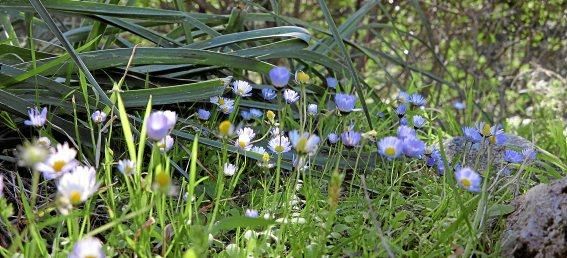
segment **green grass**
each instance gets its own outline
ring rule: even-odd
[[[534,104],[530,122],[518,125],[490,110],[503,97],[509,104],[507,112],[517,112],[531,97],[517,92],[502,96],[492,87],[492,80],[473,81],[467,71],[458,67],[458,55],[453,47],[447,47],[447,65],[432,58],[416,63],[400,54],[394,45],[422,44],[430,50],[432,28],[417,2],[412,3],[412,15],[425,26],[425,40],[405,43],[406,25],[396,18],[382,24],[365,19],[383,5],[370,1],[347,17],[333,17],[330,1],[317,1],[324,22],[308,22],[273,11],[280,8],[274,0],[270,10],[250,2],[246,11],[235,9],[227,15],[179,11],[60,0],[32,1],[0,0],[0,6],[10,10],[1,20],[7,39],[0,41],[0,106],[1,132],[12,137],[7,149],[44,135],[54,143],[70,142],[78,151],[77,159],[83,164],[95,167],[100,188],[86,201],[62,213],[55,180],[44,180],[36,170],[18,167],[13,155],[0,154],[0,170],[5,179],[4,197],[0,198],[0,256],[67,257],[76,242],[92,235],[102,241],[107,257],[199,257],[208,256],[239,257],[316,257],[320,256],[407,257],[440,257],[460,254],[498,257],[499,238],[505,226],[505,216],[514,210],[509,201],[535,184],[566,176],[567,163],[566,125],[555,108]],[[482,192],[472,193],[458,187],[453,171],[454,164],[445,163],[445,176],[426,166],[424,160],[408,158],[389,160],[377,154],[376,141],[396,133],[398,119],[394,111],[399,88],[428,95],[428,105],[423,109],[412,108],[406,116],[423,115],[429,122],[417,135],[429,145],[438,146],[446,139],[462,134],[461,127],[479,121],[503,123],[507,132],[520,135],[538,144],[540,166],[516,166],[516,174],[496,180],[495,171],[477,171],[484,176]],[[294,168],[292,154],[271,154],[272,169],[259,166],[263,156],[234,147],[234,138],[219,137],[219,124],[225,120],[255,128],[257,140],[276,127],[289,131],[295,129],[318,134],[322,139],[317,153],[308,159],[308,169]],[[302,96],[296,105],[283,104],[281,98],[268,104],[259,97],[259,88],[269,87],[268,70],[279,63],[311,75],[311,83],[289,83]],[[164,154],[147,136],[146,122],[152,110],[175,110],[179,116],[171,135],[175,138],[174,148]],[[229,95],[228,81],[240,78],[254,83],[254,97],[238,98],[234,114],[224,115],[208,102],[211,96]],[[358,95],[357,111],[342,115],[335,110],[332,91],[325,86],[325,77],[331,74],[342,81],[337,90]],[[365,136],[360,147],[350,148],[325,143],[328,133],[345,131],[351,125]],[[40,128],[23,127],[28,107],[49,106],[48,124]],[[251,107],[275,112],[278,124],[272,124],[264,117],[244,122],[237,113]],[[51,15],[83,16],[83,24],[62,33]],[[128,158],[136,162],[135,174],[127,177],[116,170],[117,161]],[[53,33],[64,47],[22,39],[40,37],[36,32]],[[354,41],[381,27],[391,28],[382,37],[369,42]],[[110,115],[105,125],[94,124],[89,117],[96,110],[103,110]],[[198,120],[195,113],[201,106],[212,110],[209,121]],[[233,176],[223,175],[223,164],[230,162],[239,168]],[[320,112],[316,117],[305,113],[308,103],[318,103]],[[449,105],[456,99],[463,100],[468,108],[458,112]],[[247,208],[259,211],[259,218],[245,217]],[[256,143],[266,148],[269,136]],[[361,67],[356,61],[362,56],[367,62]],[[268,27],[266,21],[280,26]]]

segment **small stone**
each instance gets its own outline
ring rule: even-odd
[[[512,203],[517,209],[507,217],[506,230],[502,233],[501,242],[502,247],[501,254],[504,257],[567,257],[567,177],[548,184],[541,184],[536,186],[531,189],[524,195],[517,197]]]

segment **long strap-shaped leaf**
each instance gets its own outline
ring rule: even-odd
[[[371,130],[373,129],[373,125],[371,119],[364,97],[358,76],[352,61],[343,41],[338,31],[335,23],[324,0],[318,0],[321,6],[321,9],[324,15],[330,30],[331,31],[336,42],[337,43],[345,61],[347,63],[347,67],[351,75],[352,80],[357,92],[358,97],[360,98],[363,109],[368,123]]]
[[[43,5],[40,0],[30,0],[30,2],[39,15],[45,22],[48,27],[52,32],[58,39],[69,54],[73,60],[85,75],[85,76],[91,85],[100,97],[101,101],[109,107],[113,106],[112,102],[105,93],[90,72],[87,67],[79,57],[74,49],[59,29],[54,22],[52,18]]]

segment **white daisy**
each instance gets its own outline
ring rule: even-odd
[[[222,112],[226,114],[229,114],[233,111],[234,107],[234,100],[222,97],[211,97],[210,100],[210,102],[218,106]]]
[[[73,251],[69,254],[68,258],[104,258],[105,254],[103,248],[102,242],[96,238],[92,237],[88,237],[80,240],[76,242],[73,248]]]
[[[280,154],[285,153],[291,150],[291,147],[289,139],[285,136],[281,135],[273,137],[270,141],[269,140],[268,146],[272,152]]]
[[[300,98],[297,92],[293,90],[289,89],[285,89],[283,93],[283,96],[285,100],[288,104],[292,104],[296,102]]]
[[[81,203],[87,200],[91,195],[95,193],[99,186],[99,185],[96,181],[96,175],[94,167],[81,166],[77,166],[72,172],[64,174],[59,181],[57,186],[58,192],[63,198],[67,200],[73,205]]]
[[[43,163],[38,163],[36,168],[43,173],[43,175],[47,180],[57,178],[61,176],[65,173],[70,171],[78,165],[78,161],[74,159],[76,158],[77,151],[69,147],[68,143],[65,142],[63,145],[59,144],[57,145],[56,149],[52,148],[51,153],[47,159]]]
[[[245,128],[237,130],[238,139],[236,140],[235,145],[235,146],[245,150],[250,150],[251,146],[251,142],[252,140],[255,136],[254,130],[248,127],[245,127]]]
[[[270,156],[269,154],[263,147],[259,146],[255,146],[253,147],[252,147],[251,151],[259,154],[262,155],[262,159],[258,162],[258,166],[267,168],[271,168],[274,166],[273,162],[270,162]]]
[[[225,163],[223,168],[223,172],[225,176],[233,176],[238,168],[234,165],[229,163]]]
[[[136,172],[136,167],[135,162],[132,161],[128,159],[118,161],[117,169],[123,174],[128,176]]]
[[[297,130],[292,130],[289,134],[290,139],[292,144],[296,151],[300,154],[305,154],[314,155],[317,149],[317,146],[320,140],[320,138],[316,135],[305,132],[300,134]]]
[[[237,80],[233,82],[233,85],[232,89],[234,94],[244,97],[251,96],[252,87],[248,82],[240,80]]]
[[[45,161],[49,154],[49,145],[45,145],[39,141],[39,139],[32,142],[25,142],[23,146],[17,146],[18,151],[17,155],[19,159],[17,164],[20,166],[24,166],[32,168],[37,169],[37,165]],[[44,136],[40,138],[45,138]]]
[[[167,135],[167,136],[158,142],[157,144],[160,150],[160,151],[165,152],[169,151],[173,146],[174,142],[174,139],[169,135]]]
[[[318,107],[317,104],[309,104],[307,108],[307,110],[309,114],[314,116],[317,115],[318,111]]]

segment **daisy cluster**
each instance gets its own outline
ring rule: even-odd
[[[426,104],[426,99],[421,95],[419,93],[409,94],[405,92],[400,92],[397,98],[398,105],[395,109],[395,112],[399,119],[396,136],[387,136],[378,141],[378,150],[381,155],[389,160],[392,160],[403,156],[409,158],[424,159],[426,152],[426,143],[420,139],[418,133],[426,124],[426,120],[421,114]]]

